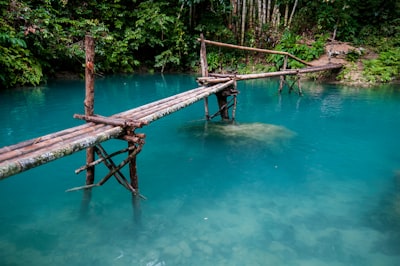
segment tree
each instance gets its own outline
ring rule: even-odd
[[[264,48],[273,48],[279,43],[285,28],[294,34],[307,35],[312,38],[317,34],[330,32],[332,36],[340,40],[361,42],[365,42],[372,36],[383,36],[397,39],[400,31],[400,2],[392,0],[318,0],[314,1],[280,0],[124,0],[109,1],[87,0],[83,4],[76,0],[0,0],[1,15],[0,24],[0,81],[3,86],[34,85],[44,80],[46,75],[51,75],[60,70],[83,72],[84,58],[83,38],[88,32],[97,38],[96,45],[96,73],[134,72],[138,67],[157,68],[163,71],[167,68],[181,69],[187,66],[193,66],[197,59],[198,44],[196,40],[201,31],[208,39]]]

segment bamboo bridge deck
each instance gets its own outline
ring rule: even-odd
[[[284,75],[296,75],[300,74],[340,68],[342,65],[333,64],[325,66],[310,67],[294,70],[288,70],[258,74],[238,75],[218,75],[198,78],[199,83],[208,84],[203,86],[166,98],[114,115],[104,119],[108,122],[103,124],[101,123],[102,116],[96,124],[89,119],[86,119],[89,123],[57,132],[9,146],[0,148],[0,180],[46,163],[69,155],[113,138],[119,138],[125,134],[123,125],[132,123],[139,127],[152,122],[188,106],[209,96],[219,92],[234,84],[238,80],[242,80],[273,77]],[[114,121],[114,124],[107,121]]]
[[[200,53],[200,58],[202,69],[202,77],[197,79],[200,87],[122,112],[109,117],[98,116],[93,114],[93,101],[87,100],[94,97],[93,79],[94,73],[93,62],[94,52],[87,52],[86,65],[86,86],[85,115],[74,115],[75,118],[86,120],[86,124],[53,133],[6,147],[0,148],[0,180],[85,149],[87,150],[87,164],[75,172],[85,171],[89,172],[99,160],[94,161],[94,151],[101,157],[100,162],[104,162],[110,170],[109,174],[97,184],[89,187],[104,184],[112,174],[127,188],[133,192],[137,190],[137,177],[133,178],[136,174],[136,155],[141,149],[143,142],[144,134],[135,134],[134,130],[188,106],[200,100],[205,99],[206,118],[208,118],[208,97],[214,93],[217,97],[219,108],[218,114],[223,118],[230,106],[226,100],[227,96],[234,96],[234,104],[230,104],[236,107],[236,82],[240,80],[274,77],[281,76],[281,86],[285,75],[295,75],[299,77],[300,74],[337,69],[343,66],[339,64],[330,64],[322,66],[311,66],[305,62],[307,67],[300,69],[286,69],[287,56],[294,57],[284,52],[279,52],[234,46],[233,48],[243,49],[260,52],[277,53],[285,56],[285,64],[282,71],[256,74],[241,75],[227,74],[208,74],[205,47],[205,43],[233,47],[229,45],[208,41],[201,38],[202,45]],[[103,150],[100,144],[110,139],[122,139],[128,142],[129,148],[109,155]],[[119,171],[128,162],[132,165],[131,178],[131,185]],[[116,166],[110,158],[115,155],[126,151],[130,152],[128,158]],[[87,184],[93,184],[93,177],[87,176]],[[93,46],[91,38],[87,37],[86,41],[88,42],[86,46]],[[89,149],[93,156],[88,157]],[[89,50],[94,51],[94,46]],[[92,83],[88,85],[88,80]]]
[[[83,125],[71,128],[44,136],[26,141],[13,145],[0,148],[0,180],[27,170],[82,150],[113,138],[119,138],[125,134],[123,126],[107,124],[95,123],[91,122]],[[175,95],[111,116],[112,121],[119,121],[123,124],[130,121],[140,126],[147,124],[190,105],[202,99],[218,92],[232,85],[234,81],[230,80],[226,82],[207,87],[204,86]]]

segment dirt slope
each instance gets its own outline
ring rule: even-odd
[[[365,49],[358,47],[353,46],[348,43],[335,41],[328,43],[325,47],[325,54],[318,59],[311,62],[312,64],[317,66],[332,63],[338,63],[343,64],[343,79],[339,83],[347,84],[352,85],[356,85],[367,86],[368,82],[362,77],[363,65],[361,59],[369,59],[376,58],[377,55]],[[350,62],[346,60],[346,55],[351,52],[355,52],[360,54],[360,59],[355,62]]]

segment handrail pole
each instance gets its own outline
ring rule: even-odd
[[[208,65],[207,58],[205,41],[203,33],[201,33],[200,36],[201,47],[200,50],[200,55],[201,73],[202,77],[208,77]],[[210,120],[208,102],[208,97],[206,97],[204,98],[204,102],[205,114],[206,120]]]

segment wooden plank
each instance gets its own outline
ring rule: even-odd
[[[107,125],[96,125],[90,122],[89,124],[72,128],[66,131],[69,134],[60,134],[58,132],[44,136],[46,141],[31,144],[33,141],[24,142],[24,145],[18,148],[17,151],[2,153],[0,159],[0,180],[46,163],[72,154],[112,138],[118,138],[124,134],[124,128]],[[207,87],[201,87],[173,96],[148,104],[151,108],[151,114],[143,106],[138,108],[132,109],[110,117],[117,118],[132,119],[138,117],[140,121],[149,123],[177,111],[225,88],[233,84],[234,80],[229,82]]]
[[[198,94],[194,97],[192,97],[182,102],[177,102],[172,106],[166,109],[163,109],[156,113],[154,113],[140,119],[140,120],[148,122],[154,121],[179,110],[192,104],[200,100],[225,88],[231,86],[234,82],[232,79],[231,81],[213,86],[208,88],[207,89],[206,91]]]
[[[85,128],[90,127],[90,125],[86,124],[64,130],[53,133],[43,136],[24,141],[11,145],[0,148],[0,155],[11,151],[19,149],[23,147],[28,146],[48,140],[54,138],[61,136],[68,135],[75,132]]]
[[[73,131],[69,134],[66,135],[50,134],[40,138],[47,139],[42,141],[28,145],[22,146],[9,152],[0,154],[0,162],[5,160],[9,160],[16,157],[25,155],[27,153],[48,149],[46,148],[53,145],[59,145],[65,142],[71,142],[75,140],[83,137],[88,134],[96,132],[98,130],[105,130],[104,126],[99,126],[92,124],[82,128],[78,127],[75,131]]]
[[[92,122],[98,124],[110,125],[115,126],[127,127],[140,128],[144,126],[142,125],[146,125],[146,123],[141,121],[137,121],[130,119],[123,119],[119,118],[107,117],[95,115],[89,116],[77,114],[74,114],[73,118],[84,120],[88,122]]]
[[[337,69],[342,68],[342,64],[328,64],[326,65],[309,67],[300,69],[292,69],[280,71],[272,72],[261,73],[251,74],[210,74],[210,77],[198,77],[197,80],[204,84],[209,84],[221,82],[225,82],[230,79],[242,80],[253,79],[272,77],[276,77],[284,75],[293,75],[309,73]]]
[[[74,153],[110,139],[118,137],[124,131],[119,127],[112,127],[107,130],[98,132],[95,134],[89,134],[76,140],[56,144],[41,150],[30,152],[18,157],[0,162],[0,180],[5,178],[49,162],[72,154]]]
[[[0,149],[0,180],[29,169],[93,146],[111,138],[117,138],[124,134],[123,127],[89,123],[88,124],[57,132],[9,146]],[[328,65],[266,73],[241,75],[227,75],[226,79],[222,76],[223,81],[229,80],[229,81],[208,87],[201,87],[175,95],[111,116],[107,121],[114,121],[121,122],[119,119],[127,120],[128,119],[149,123],[179,110],[220,91],[236,82],[236,80],[241,80],[270,77],[285,75],[294,75],[327,70],[339,68],[343,66],[339,64],[330,64]]]

